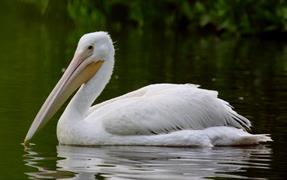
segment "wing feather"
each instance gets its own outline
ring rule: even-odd
[[[237,128],[246,129],[251,126],[250,121],[244,117],[236,113],[229,104],[229,103],[221,99],[217,98],[217,91],[206,90],[200,88],[196,85],[188,84],[183,85],[165,84],[156,84],[154,85],[150,85],[113,100],[101,106],[104,113],[101,113],[101,117],[104,127],[109,133],[121,135],[138,135],[159,134],[166,133],[178,130],[191,129],[203,129],[215,126],[232,126]]]

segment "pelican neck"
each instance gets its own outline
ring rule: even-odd
[[[111,77],[113,70],[114,62],[113,58],[109,60],[104,62],[101,67],[95,75],[86,83],[81,85],[81,86],[77,92],[73,97],[67,107],[65,111],[70,110],[74,111],[81,114],[85,114],[92,105],[93,103],[101,93],[102,92],[109,81]]]

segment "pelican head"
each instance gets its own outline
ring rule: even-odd
[[[41,127],[49,120],[72,94],[76,90],[83,84],[87,83],[92,77],[96,75],[101,66],[108,61],[113,60],[114,52],[112,41],[108,33],[104,32],[94,32],[83,35],[80,39],[77,48],[71,61],[67,69],[46,100],[39,111],[34,120],[25,138],[24,143],[27,143],[39,129]]]

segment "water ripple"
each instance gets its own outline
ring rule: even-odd
[[[270,169],[271,148],[265,146],[241,147],[227,147],[205,148],[177,148],[155,147],[110,146],[106,147],[84,147],[62,146],[57,147],[57,157],[44,157],[32,149],[28,149],[24,157],[27,166],[34,169],[30,172],[26,172],[30,179],[46,179],[48,178],[61,179],[125,179],[189,179],[193,178],[200,179],[214,179],[218,177],[225,179],[265,179],[264,174],[256,173],[260,177],[248,177],[248,170],[257,171]],[[55,163],[56,169],[50,168],[43,166],[51,163]]]

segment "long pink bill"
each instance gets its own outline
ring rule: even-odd
[[[69,97],[76,89],[93,77],[101,66],[103,62],[102,60],[95,61],[89,62],[79,54],[80,55],[75,55],[73,59],[63,75],[50,94],[40,109],[33,122],[24,140],[24,144],[26,144],[41,127],[45,125],[46,122],[53,116]]]

